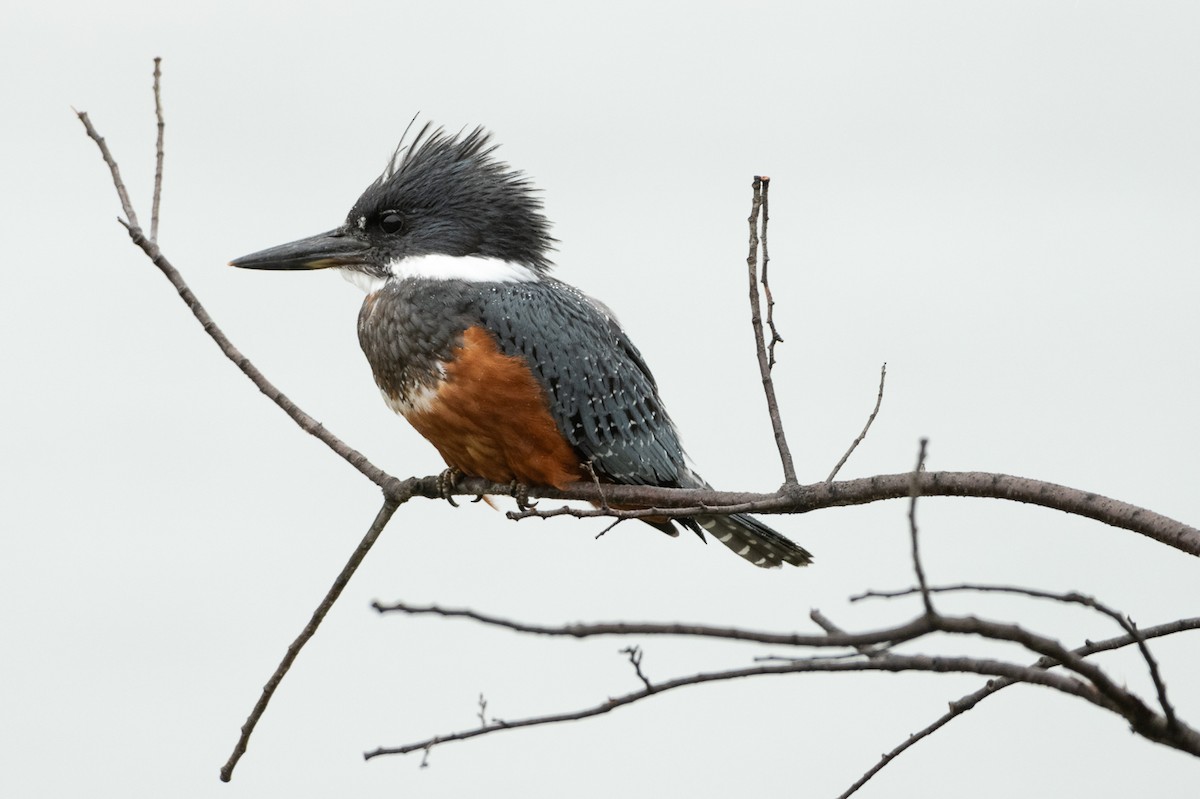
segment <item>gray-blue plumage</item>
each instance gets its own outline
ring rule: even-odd
[[[562,434],[599,476],[621,483],[678,486],[691,482],[678,436],[661,402],[654,378],[640,353],[607,309],[576,289],[549,277],[537,282],[479,285],[479,322],[495,335],[503,353],[524,358],[546,393],[551,412]]]

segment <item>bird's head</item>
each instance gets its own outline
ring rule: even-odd
[[[415,277],[480,281],[497,280],[536,280],[552,266],[546,255],[553,242],[539,197],[522,174],[494,158],[488,132],[478,127],[466,134],[451,135],[426,123],[410,142],[401,142],[384,173],[370,185],[353,205],[343,225],[327,232],[237,258],[230,265],[244,268],[278,270],[339,268],[351,281],[370,289],[392,278]]]

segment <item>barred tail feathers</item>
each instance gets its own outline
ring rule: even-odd
[[[706,531],[720,542],[751,563],[762,568],[778,568],[783,562],[796,566],[805,566],[812,562],[812,555],[806,550],[751,516],[744,514],[734,514],[727,516],[696,516],[695,521]]]

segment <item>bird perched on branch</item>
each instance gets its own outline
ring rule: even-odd
[[[232,266],[272,270],[336,269],[367,293],[358,318],[358,337],[386,403],[435,446],[451,470],[501,483],[558,487],[594,477],[608,483],[706,489],[707,483],[687,465],[677,431],[666,412],[649,367],[607,307],[551,276],[549,224],[527,179],[493,156],[495,147],[482,127],[456,136],[426,125],[396,152],[385,171],[353,205],[344,224],[328,232],[237,258]],[[676,522],[704,537],[702,529],[756,566],[808,565],[810,553],[749,515],[647,520],[674,536]]]

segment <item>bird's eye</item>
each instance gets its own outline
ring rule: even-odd
[[[398,233],[404,228],[404,217],[398,211],[386,211],[379,217],[379,226],[382,232],[389,235]]]

